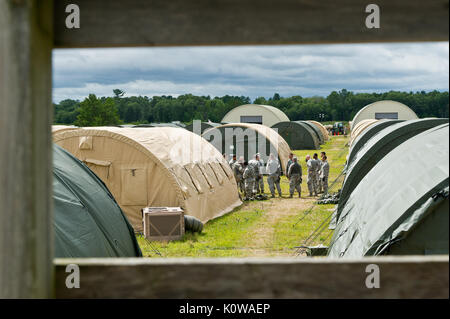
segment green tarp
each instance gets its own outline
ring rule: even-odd
[[[317,137],[318,141],[319,139],[319,144],[324,144],[325,140],[325,139],[320,129],[315,125],[307,121],[294,121],[296,122],[303,123],[310,127],[315,133]]]
[[[357,258],[368,255],[389,254],[448,254],[449,244],[448,204],[449,196],[449,124],[443,124],[412,137],[390,151],[368,172],[355,188],[342,208],[328,251],[328,256]]]
[[[366,174],[387,154],[396,147],[412,137],[429,129],[443,124],[448,123],[448,119],[433,119],[428,119],[410,120],[390,125],[369,139],[351,159],[348,159],[345,178],[342,189],[340,194],[339,203],[337,210],[337,217],[339,217],[340,212],[353,191]],[[401,157],[397,160],[401,161]]]
[[[271,127],[272,129],[276,130],[281,137],[287,142],[292,150],[308,150],[306,149],[316,150],[320,148],[319,144],[319,140],[315,131],[308,125],[302,122],[290,121],[286,121],[282,122],[279,122]]]
[[[404,121],[400,120],[379,120],[378,122],[366,128],[355,140],[352,144],[351,148],[349,151],[348,162],[351,162],[353,158],[357,153],[365,144],[366,142],[379,132],[392,125]]]
[[[99,178],[86,166],[65,150],[54,144],[53,149],[53,189],[54,211],[55,257],[137,257],[142,255],[131,226],[125,216],[109,191]]]

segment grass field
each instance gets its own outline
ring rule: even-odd
[[[331,214],[334,209],[334,205],[315,205],[316,197],[308,197],[306,182],[306,164],[304,160],[305,156],[315,152],[326,151],[330,165],[330,174],[329,179],[330,185],[339,176],[342,171],[348,151],[347,146],[348,138],[343,136],[335,136],[325,143],[319,151],[310,150],[306,151],[300,150],[293,152],[298,156],[303,169],[302,198],[288,198],[289,181],[283,176],[281,182],[281,186],[284,197],[260,201],[246,202],[231,213],[206,223],[201,234],[186,233],[182,240],[169,242],[149,242],[142,236],[138,235],[138,241],[145,257],[213,257],[294,256],[296,252],[296,247],[303,244],[312,245],[322,244],[327,245],[331,237],[331,232],[326,226],[323,232],[313,233]],[[342,176],[329,191],[335,193],[342,185]],[[269,188],[265,179],[265,192],[269,195]]]

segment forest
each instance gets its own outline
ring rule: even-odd
[[[115,125],[129,123],[138,124],[180,121],[188,124],[196,119],[204,121],[220,122],[225,114],[236,106],[250,103],[271,105],[283,111],[291,120],[348,121],[362,108],[366,105],[381,100],[394,100],[405,104],[415,111],[420,118],[427,117],[449,117],[449,93],[437,91],[404,92],[392,91],[381,93],[356,93],[344,89],[332,92],[326,97],[303,97],[299,95],[288,97],[283,97],[276,93],[270,98],[258,97],[252,101],[249,97],[225,95],[221,97],[201,96],[186,94],[175,97],[171,96],[125,96],[125,92],[119,89],[114,89],[111,97],[97,97],[92,93],[82,101],[69,99],[63,100],[54,105],[54,124],[73,124],[79,126],[90,126]]]

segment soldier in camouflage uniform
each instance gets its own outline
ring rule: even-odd
[[[243,176],[245,189],[245,196],[247,200],[253,200],[254,196],[255,181],[256,179],[254,167],[249,163],[244,170]]]
[[[323,187],[323,192],[326,193],[328,192],[328,184],[329,168],[329,164],[327,160],[327,156],[325,155],[324,154],[322,158],[321,171],[321,177],[320,175],[321,180],[321,184]]]
[[[279,162],[272,153],[271,155],[270,153],[269,159],[266,166],[266,173],[268,174],[268,178],[267,178],[269,186],[270,191],[272,195],[272,198],[275,197],[275,185],[276,187],[280,198],[281,196],[282,198],[282,193],[280,185],[280,180],[281,170]]]
[[[321,175],[322,177],[322,173],[323,157],[327,155],[326,154],[323,150],[320,154],[320,158],[319,163],[320,163],[319,170],[319,174],[318,187],[318,191],[319,193],[323,193],[324,188],[323,181]]]
[[[256,166],[255,168],[256,172],[256,178],[255,185],[256,193],[264,194],[264,179],[263,177],[264,163],[260,157],[260,155],[258,152],[255,156]]]
[[[311,159],[310,155],[306,155],[307,171],[308,175],[307,183],[310,197],[315,196],[317,196],[317,187],[316,182],[317,178],[316,177],[317,167],[318,163],[312,159]]]
[[[293,161],[288,170],[288,172],[287,176],[289,179],[289,184],[290,198],[292,198],[295,191],[296,189],[300,197],[301,197],[301,193],[302,173],[302,168],[300,164],[298,162],[297,157],[293,156]]]
[[[244,193],[245,188],[243,176],[244,168],[244,158],[241,156],[238,161],[237,161],[232,164],[232,169],[237,183],[238,191],[239,189],[241,193]]]
[[[313,155],[313,164],[315,167],[315,178],[316,192],[318,193],[320,192],[320,188],[321,182],[320,183],[321,165],[321,160],[318,159],[318,155],[319,154],[315,153]]]

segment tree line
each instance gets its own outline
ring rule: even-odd
[[[205,121],[220,122],[226,113],[237,106],[250,103],[271,105],[283,111],[291,120],[350,121],[358,111],[366,105],[381,100],[394,100],[406,104],[421,118],[426,117],[449,117],[449,93],[437,91],[425,92],[408,92],[392,91],[381,93],[355,93],[344,89],[332,92],[326,97],[303,97],[299,95],[288,97],[281,97],[277,92],[270,98],[259,97],[251,101],[250,97],[225,95],[221,97],[197,96],[190,94],[181,95],[177,97],[169,96],[136,96],[124,97],[125,92],[119,89],[114,89],[112,97],[97,97],[92,93],[82,101],[69,99],[63,100],[54,105],[54,124],[73,124],[79,126],[90,126],[113,125],[128,123],[138,124],[179,121],[189,124],[195,119]]]

